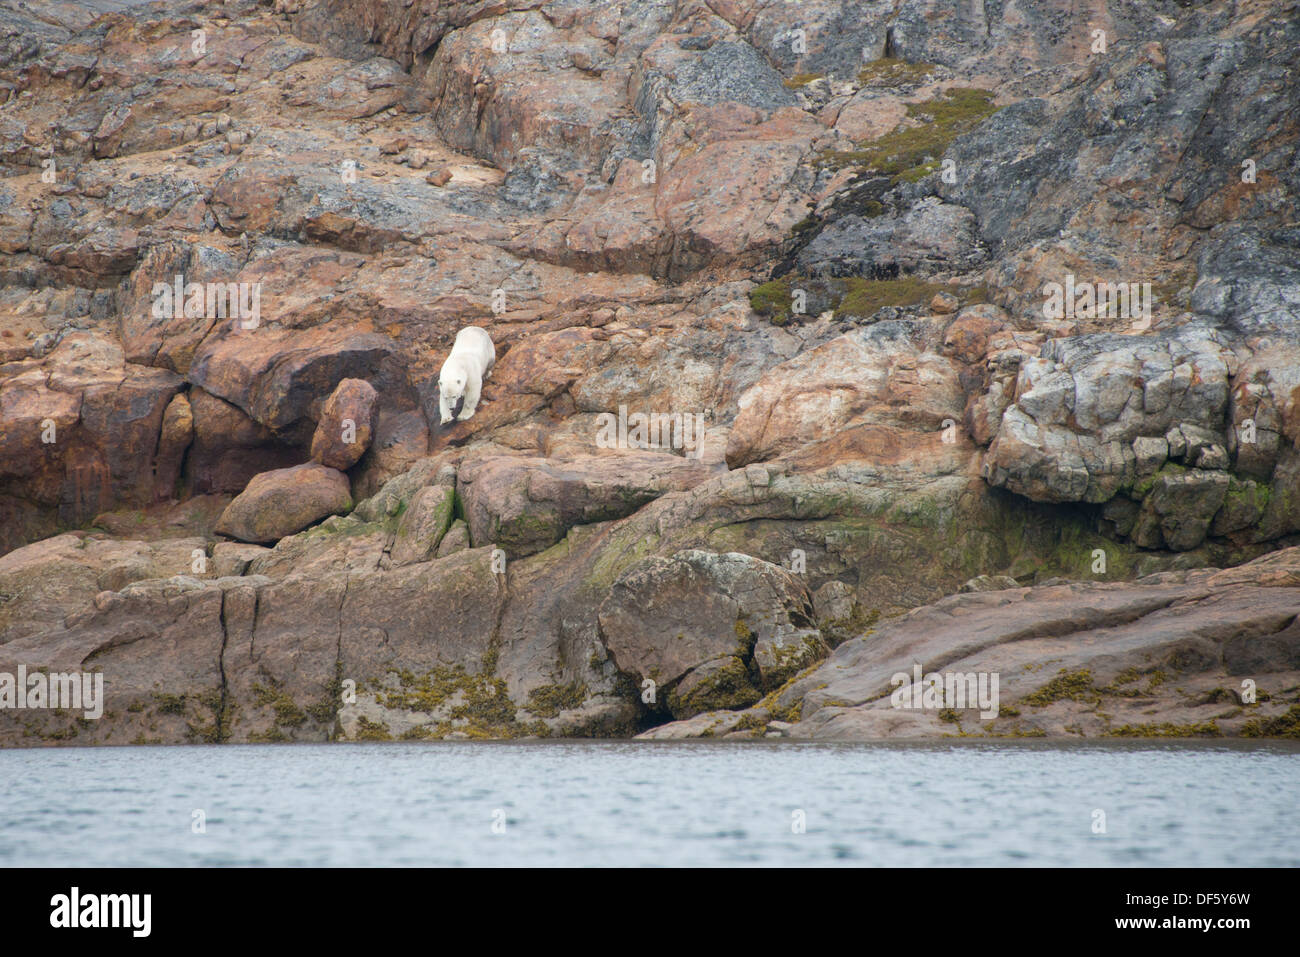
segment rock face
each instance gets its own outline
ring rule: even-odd
[[[325,517],[350,510],[352,503],[347,477],[335,469],[310,463],[290,468],[261,473],[250,481],[247,488],[228,505],[214,529],[217,533],[250,543],[274,542],[292,534]]]
[[[955,426],[965,400],[956,363],[919,345],[914,328],[902,323],[884,323],[844,335],[773,367],[739,399],[738,412],[727,443],[727,465],[736,468],[835,437],[859,427],[877,427],[882,431],[931,432],[938,437],[947,423]]]
[[[512,557],[535,553],[558,542],[571,527],[622,518],[665,492],[690,488],[700,483],[714,470],[700,462],[678,456],[646,453],[616,453],[583,457],[567,462],[512,456],[472,461],[463,466],[458,477],[463,493],[470,537],[477,544],[497,543]]]
[[[88,335],[65,335],[49,353],[8,363],[0,376],[0,475],[7,514],[14,514],[15,522],[4,521],[0,537],[0,548],[7,550],[23,543],[28,529],[52,531],[54,524],[81,526],[101,512],[120,507],[142,507],[173,493],[187,432],[183,407],[170,405],[183,385],[180,378],[169,372],[125,362],[120,347]]]
[[[1202,543],[1225,504],[1232,479],[1224,422],[1237,356],[1209,337],[1134,342],[1126,336],[1093,336],[1049,341],[1039,357],[1021,364],[1014,388],[1015,401],[1008,407],[983,465],[990,482],[1041,501],[1112,503],[1107,513],[1115,517],[1117,530],[1144,547],[1186,551]],[[1264,509],[1244,510],[1239,495],[1218,525],[1225,532],[1256,528]],[[1278,465],[1255,468],[1271,480]],[[1287,523],[1284,533],[1298,530]]]
[[[500,0],[227,0],[217,18],[163,2],[4,7],[0,92],[0,668],[102,668],[110,701],[104,720],[0,709],[0,743],[712,734],[851,737],[902,734],[1294,733],[1291,551],[1300,541],[1300,198],[1297,0],[985,3],[976,17],[924,0],[747,4],[728,0]],[[916,664],[1005,671],[1006,716],[950,720],[889,706],[890,678]],[[499,357],[473,420],[439,425],[437,370],[465,325],[488,330]],[[1268,694],[1245,702],[1246,679]]]
[[[391,562],[396,566],[428,561],[439,555],[440,545],[452,523],[455,499],[454,489],[446,486],[427,486],[416,492],[398,522],[391,551]]]
[[[1234,569],[1167,573],[1125,584],[1071,583],[960,594],[918,609],[879,628],[873,635],[844,642],[826,662],[777,694],[769,707],[741,714],[749,734],[783,714],[782,736],[821,739],[863,739],[957,734],[998,737],[1073,735],[1086,737],[1267,735],[1293,733],[1300,710],[1285,692],[1300,676],[1300,549],[1292,548]],[[947,676],[976,676],[976,684],[963,683],[964,700],[938,696],[928,706],[918,692],[914,707],[908,694],[920,670],[920,675],[937,674],[943,694],[948,692]],[[655,729],[655,738],[702,734],[730,714]],[[995,675],[997,698],[977,700],[980,674],[988,690]]]

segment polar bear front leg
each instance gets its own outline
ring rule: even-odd
[[[478,406],[481,394],[481,383],[473,377],[467,384],[464,399],[464,404],[458,420],[465,421],[472,417]]]
[[[439,399],[440,417],[440,423],[444,425],[452,421],[453,418],[449,402],[446,395],[440,391]]]

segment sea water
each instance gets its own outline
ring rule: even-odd
[[[1004,742],[878,743],[561,741],[68,748],[0,751],[0,866],[135,866],[242,865],[332,866],[455,865],[522,866],[840,865],[1297,866],[1300,858],[1300,747],[1292,743]]]

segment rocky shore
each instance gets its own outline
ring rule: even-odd
[[[1293,0],[1039,0],[1018,4],[891,0],[742,3],[731,0],[203,0],[0,3],[0,746],[583,736],[855,739],[934,736],[1300,737],[1300,4]],[[439,426],[437,373],[458,330],[473,324],[491,333],[498,360],[473,418]],[[4,705],[3,674],[102,672],[104,715]],[[997,675],[997,707],[898,706],[896,675]]]

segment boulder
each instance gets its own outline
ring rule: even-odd
[[[748,705],[792,674],[825,656],[828,651],[814,624],[811,598],[805,586],[780,567],[743,554],[685,550],[668,558],[656,557],[632,567],[617,580],[599,609],[600,633],[618,669],[632,676],[639,687],[648,678],[667,698],[667,705],[674,717],[685,718],[700,711]]]
[[[249,543],[273,542],[299,531],[329,515],[341,514],[352,508],[352,502],[347,477],[337,470],[313,463],[261,473],[253,478],[246,489],[227,506],[216,526],[216,532]]]
[[[470,540],[468,526],[462,519],[455,519],[443,536],[438,546],[436,556],[440,559],[470,547]]]
[[[1153,440],[1178,427],[1201,438],[1191,446],[1194,458],[1188,464],[1227,464],[1217,452],[1226,442],[1221,433],[1229,392],[1229,376],[1237,361],[1216,338],[1189,331],[1171,336],[1126,336],[1103,334],[1050,340],[1038,356],[1020,363],[1014,402],[1008,407],[983,463],[984,473],[992,485],[1004,487],[1038,501],[1103,503],[1157,466],[1162,447]],[[1168,445],[1169,456],[1186,457],[1188,445],[1185,441],[1179,446]]]
[[[189,371],[190,382],[240,408],[257,423],[273,430],[287,430],[304,419],[312,418],[323,399],[336,384],[351,377],[394,381],[390,360],[396,346],[385,337],[344,326],[292,329],[260,328],[246,331],[233,321],[229,330],[209,336],[197,351]]]
[[[310,454],[312,461],[340,470],[346,470],[356,463],[367,450],[371,442],[373,420],[378,394],[368,381],[357,379],[345,379],[339,383],[326,401],[312,438]]]
[[[1148,548],[1167,547],[1175,551],[1186,551],[1201,545],[1225,499],[1232,480],[1226,472],[1203,471],[1199,469],[1188,471],[1166,469],[1159,474],[1146,497],[1132,533],[1135,543]]]

